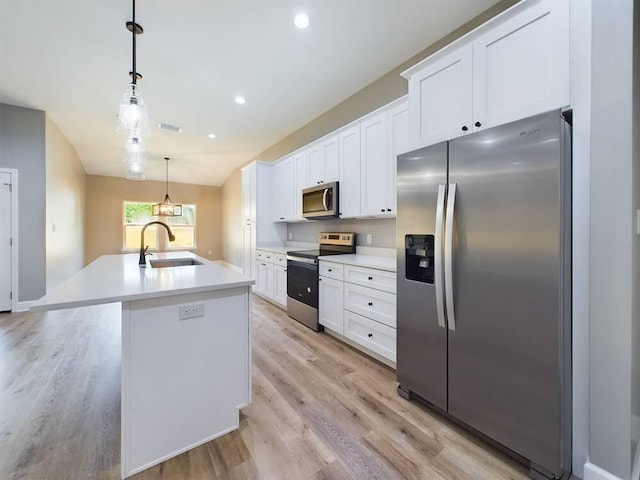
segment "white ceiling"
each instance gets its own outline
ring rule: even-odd
[[[170,181],[220,186],[231,171],[345,99],[493,4],[493,0],[137,0],[137,22],[143,26],[144,34],[138,37],[138,71],[144,75],[139,88],[148,106],[152,137],[147,140],[148,164],[146,170],[147,179],[164,180],[164,156],[171,156]],[[114,131],[120,97],[125,90],[131,65],[131,35],[125,28],[125,21],[131,20],[132,0],[0,0],[0,102],[46,111],[76,149],[88,175],[125,176],[126,168],[122,161],[124,138]],[[300,11],[308,12],[312,24],[303,31],[293,27],[293,16]],[[183,127],[181,135],[157,129],[159,121]],[[233,100],[239,93],[247,98],[246,106],[236,105]],[[211,131],[218,136],[214,141],[206,137]]]

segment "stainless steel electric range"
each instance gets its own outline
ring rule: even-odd
[[[320,331],[324,328],[318,323],[318,278],[319,274],[318,257],[326,255],[352,254],[356,253],[355,233],[334,233],[324,232],[319,234],[319,250],[287,251],[287,315],[315,331]]]

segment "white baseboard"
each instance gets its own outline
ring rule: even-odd
[[[583,480],[621,480],[620,478],[587,461],[584,467],[584,476]]]
[[[35,301],[29,301],[21,302],[17,301],[19,302],[15,302],[15,308],[12,310],[15,312],[23,312],[28,311],[31,305]]]
[[[236,272],[241,274],[243,273],[243,269],[242,268],[232,264],[226,262],[222,260],[216,260],[214,262],[219,264],[224,267],[228,268]]]

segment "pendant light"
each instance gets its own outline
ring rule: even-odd
[[[132,0],[132,8],[133,16],[132,21],[126,23],[126,29],[132,33],[132,71],[130,72],[131,82],[127,90],[123,95],[119,108],[118,123],[116,131],[127,135],[127,140],[125,144],[125,151],[124,160],[128,165],[128,171],[127,178],[136,179],[144,179],[144,167],[146,163],[146,152],[142,138],[150,135],[147,108],[138,88],[137,81],[143,77],[136,70],[136,36],[143,33],[143,28],[135,20],[136,7],[135,0]]]
[[[165,196],[163,202],[153,205],[152,210],[152,216],[182,216],[182,205],[180,204],[173,203],[170,198],[168,192],[168,165],[170,158],[168,157],[164,157],[166,164],[166,191]]]

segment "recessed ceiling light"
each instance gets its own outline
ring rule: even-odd
[[[294,18],[294,24],[297,28],[302,29],[304,29],[308,27],[310,22],[308,15],[304,13],[298,13]]]
[[[207,136],[209,137],[207,138],[214,139],[216,138],[216,135],[212,133],[209,133]]]
[[[237,104],[243,105],[246,103],[246,99],[242,96],[236,96],[234,100]]]

